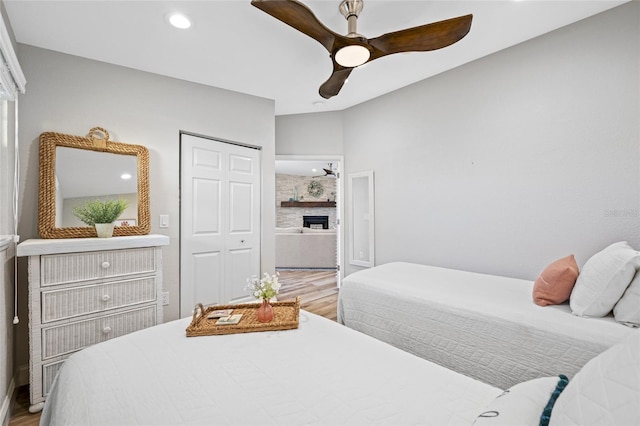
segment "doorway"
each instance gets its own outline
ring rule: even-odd
[[[210,304],[219,303],[235,303],[248,297],[245,289],[247,277],[260,274],[260,237],[261,187],[260,148],[225,141],[182,132],[180,138],[180,317],[189,316],[196,303]]]
[[[341,263],[342,259],[343,235],[341,221],[343,214],[342,196],[343,192],[342,166],[343,162],[342,156],[332,155],[276,155],[276,269],[301,271],[334,270],[336,275],[336,285],[340,286],[342,275]],[[308,218],[322,218],[321,224]],[[327,246],[327,238],[331,238],[331,243]],[[295,259],[282,259],[293,255]],[[312,244],[317,244],[317,250]]]

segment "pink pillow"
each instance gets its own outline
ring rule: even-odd
[[[544,306],[564,303],[569,299],[573,288],[576,282],[579,272],[578,266],[573,255],[569,255],[554,262],[547,266],[536,280],[533,287],[533,300],[537,305]]]

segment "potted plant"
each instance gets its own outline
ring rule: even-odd
[[[111,237],[113,233],[114,225],[115,220],[120,216],[127,206],[127,201],[119,199],[117,200],[110,200],[104,201],[98,200],[88,201],[83,205],[74,207],[74,215],[87,225],[95,227],[98,237]]]

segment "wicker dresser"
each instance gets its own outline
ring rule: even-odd
[[[75,352],[91,345],[158,324],[163,321],[162,302],[162,265],[161,246],[169,244],[169,238],[161,235],[147,235],[107,238],[59,239],[32,239],[19,244],[17,250],[18,256],[28,256],[29,285],[30,411],[36,412],[42,409],[47,393],[58,371],[66,358]]]

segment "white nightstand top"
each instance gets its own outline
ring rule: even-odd
[[[27,256],[92,251],[112,250],[143,247],[162,246],[169,245],[169,237],[165,235],[151,234],[149,235],[113,237],[109,238],[81,238],[59,239],[29,239],[17,245],[17,256],[21,257]]]

